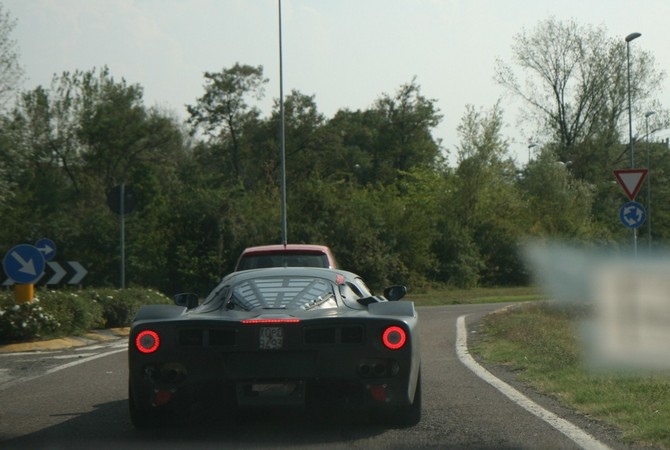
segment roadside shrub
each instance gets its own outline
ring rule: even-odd
[[[102,322],[102,309],[100,305],[82,295],[80,291],[37,289],[33,302],[17,304],[11,291],[0,294],[0,343],[4,343],[62,336],[81,334],[93,328],[100,327]]]
[[[39,298],[45,309],[55,317],[60,324],[58,335],[77,335],[101,326],[101,306],[95,302],[90,300],[82,291],[62,290],[42,290],[35,293],[37,298]]]
[[[99,289],[90,291],[91,298],[100,304],[102,308],[102,313],[103,325],[108,328],[129,326],[133,318],[141,306],[147,304],[172,304],[171,300],[164,295],[156,291],[150,289],[132,288],[126,289]]]
[[[49,334],[53,333],[59,329],[61,325],[53,315],[45,311],[36,297],[34,302],[21,304],[2,302],[0,309],[0,342],[6,342],[19,341],[38,337],[43,334]]]
[[[30,303],[16,304],[13,291],[0,292],[0,344],[15,342],[82,334],[96,328],[128,326],[142,304],[171,304],[170,299],[158,292],[150,289],[133,288],[124,290],[114,289],[58,290],[36,289],[34,301]]]

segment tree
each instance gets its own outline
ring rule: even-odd
[[[122,182],[134,187],[140,202],[127,224],[128,272],[145,285],[159,285],[165,278],[164,246],[169,242],[165,225],[170,209],[169,199],[180,185],[176,170],[183,164],[185,146],[182,131],[172,118],[144,107],[141,87],[115,80],[104,67],[99,71],[78,71],[55,76],[49,89],[40,86],[22,94],[16,106],[4,122],[2,137],[21,157],[20,162],[13,162],[15,169],[5,180],[20,186],[3,213],[8,222],[1,232],[10,240],[20,242],[46,235],[57,241],[65,254],[82,262],[95,261],[94,268],[89,268],[89,279],[102,284],[115,283],[118,264],[118,219],[108,210],[105,191]]]
[[[295,174],[304,174],[317,172],[322,173],[331,169],[329,162],[329,155],[324,152],[323,142],[319,139],[319,132],[325,121],[325,117],[319,112],[313,96],[308,96],[294,90],[286,98],[284,104],[285,127],[285,143],[287,171],[293,170]],[[272,122],[276,127],[275,129],[279,130],[278,104],[276,104]],[[300,175],[291,179],[301,179]],[[277,157],[279,152],[275,151]]]
[[[591,238],[593,234],[593,223],[591,211],[594,191],[594,187],[582,180],[577,180],[569,170],[565,163],[558,161],[557,157],[550,147],[544,147],[538,154],[537,158],[530,162],[519,181],[519,186],[523,196],[527,203],[528,231],[530,235],[540,238],[558,238],[574,240]]]
[[[538,135],[557,145],[556,154],[559,160],[572,163],[571,169],[579,176],[589,179],[608,166],[625,158],[625,147],[620,145],[621,137],[627,134],[627,114],[627,80],[626,47],[624,40],[608,38],[605,27],[579,25],[573,21],[561,21],[551,18],[540,22],[533,30],[524,30],[514,37],[513,60],[525,76],[523,85],[519,80],[517,74],[510,65],[499,60],[496,69],[496,80],[531,108],[525,112],[525,118],[534,122],[536,127],[532,134]],[[653,93],[657,91],[665,74],[656,69],[652,55],[638,48],[631,58],[631,88],[637,111],[645,111],[654,100]],[[656,104],[654,110],[661,111]]]
[[[232,68],[223,70],[219,73],[205,72],[205,94],[197,100],[197,104],[186,106],[190,115],[188,122],[193,128],[194,132],[200,129],[214,142],[220,145],[224,153],[221,157],[223,161],[229,162],[229,166],[223,165],[224,169],[230,169],[235,179],[239,179],[243,173],[240,159],[242,130],[246,121],[257,119],[260,114],[259,110],[248,103],[247,96],[260,101],[264,94],[263,86],[269,81],[263,75],[263,66],[254,67],[237,63]]]
[[[10,18],[9,12],[4,12],[2,3],[0,6],[0,112],[6,111],[9,101],[16,92],[23,78],[23,69],[19,64],[17,48],[16,42],[11,39],[11,33],[15,26],[16,22]]]
[[[332,170],[331,154],[327,150],[333,146],[323,136],[322,129],[326,118],[319,112],[313,96],[307,96],[294,89],[284,100],[284,114],[285,154],[288,189],[292,189],[304,179],[306,174],[313,176]],[[245,128],[243,161],[245,166],[245,187],[261,181],[265,187],[278,188],[280,176],[280,145],[279,141],[280,119],[280,103],[276,99],[272,114],[269,118],[258,123],[248,121]]]
[[[129,285],[152,286],[170,294],[182,288],[205,294],[222,275],[232,269],[239,252],[246,246],[280,241],[280,194],[278,184],[278,102],[270,117],[264,118],[247,102],[263,85],[258,68],[247,71],[239,65],[213,77],[242,83],[223,86],[215,103],[231,95],[231,116],[211,114],[202,102],[192,109],[192,131],[211,130],[188,140],[187,126],[157,110],[144,108],[141,86],[114,79],[106,69],[55,75],[51,85],[24,92],[10,114],[0,117],[0,162],[8,167],[0,179],[8,195],[0,203],[4,226],[0,230],[0,244],[6,247],[47,236],[58,242],[61,258],[81,261],[89,271],[87,285],[117,285],[119,261],[118,218],[105,203],[106,190],[123,181],[135,190],[138,201],[135,210],[126,216],[126,272]],[[556,162],[556,145],[545,145],[540,155],[519,174],[508,153],[508,142],[502,137],[503,113],[499,103],[488,110],[468,106],[459,126],[458,167],[442,165],[439,142],[430,135],[440,116],[431,101],[424,98],[415,82],[403,86],[395,96],[383,95],[369,110],[341,110],[330,120],[319,113],[314,97],[293,91],[285,100],[289,234],[292,242],[319,242],[333,247],[341,267],[360,273],[376,289],[392,283],[405,283],[416,288],[435,281],[466,287],[482,284],[515,284],[527,281],[517,253],[519,240],[527,235],[592,237],[595,233],[588,213],[593,185],[576,179],[571,171]],[[654,167],[667,172],[661,148],[655,148]],[[666,237],[659,207],[653,236]],[[667,192],[668,182],[658,173],[655,179],[658,192]],[[233,175],[233,160],[237,160],[238,176]],[[619,192],[610,179],[611,191]],[[608,238],[609,229],[598,237]]]
[[[442,219],[446,223],[441,229],[456,230],[462,242],[455,243],[447,236],[443,236],[445,247],[465,254],[452,254],[450,259],[470,263],[474,267],[469,270],[450,266],[444,268],[458,271],[449,275],[466,276],[470,278],[450,280],[456,284],[470,286],[478,283],[480,278],[484,284],[499,284],[518,283],[523,280],[523,272],[518,249],[518,240],[523,234],[523,206],[516,185],[516,168],[508,153],[508,144],[501,134],[503,123],[502,110],[498,102],[490,111],[485,112],[468,105],[458,129],[461,142],[457,149],[459,165],[455,172],[452,195],[445,199],[444,211],[448,211],[450,215]],[[442,262],[448,262],[449,258],[442,257]]]
[[[18,54],[16,48],[16,42],[11,39],[11,34],[16,23],[10,17],[9,13],[2,10],[4,5],[0,4],[0,114],[5,112],[23,77],[23,70],[18,61]],[[10,180],[10,176],[16,169],[16,165],[20,156],[10,144],[8,137],[9,133],[17,130],[7,130],[8,124],[3,118],[0,124],[0,207],[13,196],[13,189],[14,185]]]
[[[433,138],[432,131],[439,123],[442,117],[433,99],[429,99],[423,96],[419,85],[414,78],[410,83],[402,85],[394,96],[387,94],[381,95],[370,109],[351,111],[346,109],[338,111],[332,119],[328,120],[324,127],[322,146],[329,146],[328,159],[333,170],[328,174],[329,178],[340,180],[355,180],[364,185],[370,183],[394,184],[402,173],[407,173],[414,169],[425,169],[432,170],[440,167],[443,162],[441,145],[440,141]]]
[[[378,174],[374,172],[373,160],[375,156],[381,121],[379,114],[375,110],[355,111],[344,109],[337,112],[334,117],[328,120],[324,128],[324,135],[328,137],[325,142],[329,150],[332,171],[325,176],[334,181],[355,181],[363,186],[378,179]]]
[[[379,128],[377,136],[377,145],[372,149],[372,169],[382,181],[394,180],[397,171],[408,171],[413,168],[432,168],[438,163],[441,156],[439,142],[435,141],[432,135],[432,131],[439,123],[441,116],[435,104],[436,100],[427,98],[421,95],[420,87],[414,78],[410,83],[401,86],[394,98],[386,94],[377,100],[373,109],[379,116]]]
[[[35,167],[56,166],[66,180],[64,184],[79,193],[87,184],[108,187],[127,180],[132,168],[144,162],[157,162],[159,158],[165,158],[165,150],[170,148],[161,140],[174,138],[170,131],[165,134],[159,131],[172,128],[172,120],[162,120],[160,114],[148,111],[143,105],[142,88],[138,85],[128,85],[125,80],[116,81],[110,74],[107,67],[98,70],[67,72],[53,77],[50,90],[40,86],[21,95],[19,103],[12,113],[13,144]]]
[[[461,141],[457,149],[458,168],[455,173],[458,180],[459,199],[458,204],[461,219],[468,228],[475,226],[483,221],[490,220],[493,211],[511,206],[504,201],[514,196],[512,190],[515,183],[515,167],[508,154],[508,143],[502,136],[503,112],[498,102],[489,112],[475,109],[473,105],[467,105],[465,113],[457,129]]]

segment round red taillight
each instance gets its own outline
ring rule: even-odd
[[[389,349],[396,350],[402,348],[406,342],[407,338],[406,332],[400,327],[396,326],[389,326],[384,332],[382,336],[382,340],[384,345]]]
[[[155,331],[149,330],[144,330],[137,335],[135,342],[137,349],[141,352],[146,354],[155,352],[158,348],[160,344],[160,340],[159,336]]]

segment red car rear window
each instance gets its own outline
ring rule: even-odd
[[[266,253],[262,254],[254,254],[244,255],[239,262],[237,270],[243,270],[273,267],[316,267],[329,268],[329,263],[327,255],[320,253]]]

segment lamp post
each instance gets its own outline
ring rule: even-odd
[[[651,234],[651,196],[650,181],[651,177],[650,160],[649,130],[649,117],[655,114],[655,111],[649,111],[645,113],[645,131],[647,152],[646,153],[646,164],[648,172],[647,177],[647,230],[648,252],[651,256],[651,243],[652,239]]]
[[[535,143],[529,143],[528,148],[528,163],[530,163],[531,157],[531,149],[537,146],[537,144]]]
[[[630,158],[631,168],[634,168],[634,152],[633,147],[632,124],[632,116],[631,83],[631,76],[630,53],[630,42],[635,39],[641,36],[641,33],[634,32],[628,35],[625,39],[627,47],[627,84],[628,98],[629,132],[629,154]]]
[[[278,0],[279,37],[279,73],[280,95],[280,159],[281,209],[281,216],[282,244],[287,245],[287,222],[286,177],[285,152],[285,132],[284,123],[285,119],[284,112],[283,74],[282,36],[281,0]]]
[[[632,109],[631,92],[630,47],[630,42],[635,39],[641,36],[641,33],[635,32],[625,37],[626,47],[627,45],[627,62],[628,96],[629,130],[629,152],[631,168],[634,168],[634,156],[632,130]],[[636,228],[632,228],[633,248],[634,254],[637,255],[637,235]]]

